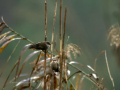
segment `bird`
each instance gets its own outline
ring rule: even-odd
[[[48,47],[50,47],[50,45],[51,45],[49,41],[42,41],[44,42],[40,42],[33,44],[32,43],[29,47],[30,50],[38,50],[47,51]]]
[[[51,69],[56,72],[60,72],[59,65],[57,61],[52,61],[50,64]]]

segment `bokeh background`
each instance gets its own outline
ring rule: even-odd
[[[66,41],[68,36],[70,36],[68,43],[72,43],[77,44],[82,50],[82,55],[75,60],[77,61],[84,65],[84,66],[89,65],[94,68],[94,63],[95,59],[100,52],[104,50],[108,51],[107,52],[108,61],[112,77],[113,77],[115,85],[115,90],[120,90],[120,69],[117,58],[113,50],[114,46],[112,47],[110,46],[110,42],[111,41],[107,40],[108,30],[110,26],[116,23],[120,23],[120,0],[63,0],[63,16],[64,14],[64,9],[66,5],[67,7],[67,12]],[[45,19],[45,15],[44,0],[1,0],[0,3],[0,16],[3,16],[4,19],[7,24],[13,29],[29,39],[36,43],[37,42],[44,41]],[[103,52],[98,58],[96,65],[96,71],[100,79],[104,77],[103,84],[107,89],[108,90],[113,90],[112,85],[112,83],[109,77],[105,60],[105,56]],[[8,64],[1,78],[0,79],[0,89],[2,88],[3,84],[5,81],[13,66],[18,59],[20,52],[24,45],[29,43],[29,42],[22,40],[17,49]],[[48,18],[47,33],[47,40],[51,42],[51,38],[53,26],[53,18],[54,14],[55,0],[48,0],[47,3],[48,7],[47,8],[48,12],[47,14]],[[17,42],[18,41],[13,41],[15,42],[10,43],[0,55],[0,71],[3,66],[11,53]],[[58,0],[58,5],[55,29],[55,37],[60,34],[59,33],[59,10],[60,0]],[[88,90],[94,85],[89,81],[85,79],[84,79],[83,83],[82,90]],[[27,64],[24,69],[23,73],[31,71],[31,66],[30,68],[29,63],[27,63]],[[32,52],[33,51],[27,50],[27,51],[24,55],[23,59],[23,61],[26,56]],[[88,73],[90,73],[87,68],[83,69],[84,68],[77,66],[81,69]],[[9,80],[10,80],[14,77],[15,73],[13,72]],[[11,90],[11,84],[5,89],[7,90]],[[32,62],[35,58],[33,57],[29,62]],[[74,69],[71,68],[71,71],[74,72]],[[8,31],[8,29],[5,29],[4,32]],[[58,42],[57,47],[59,47],[59,43]],[[71,80],[75,81],[76,79],[75,80],[71,79]]]

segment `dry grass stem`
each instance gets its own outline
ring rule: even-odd
[[[64,67],[64,72],[66,81],[66,85],[68,88],[67,77],[67,71],[66,67],[67,67],[65,64],[65,60],[64,56],[65,52],[64,54],[64,48],[65,36],[66,23],[66,17],[67,11],[67,7],[65,7],[65,11],[64,20],[64,27],[63,34],[62,47],[62,61],[63,63],[61,64],[65,65],[61,67]]]
[[[56,47],[58,35],[56,35],[56,38],[54,44],[53,53],[55,53],[56,49]],[[59,53],[58,52],[58,54],[59,54]]]
[[[77,90],[79,85],[78,86],[79,82],[80,74],[78,74],[76,79],[75,90]]]
[[[113,79],[111,75],[108,63],[106,51],[105,49],[105,57],[107,68],[109,75],[110,78],[112,82],[113,88],[113,90],[115,90],[114,80]]]
[[[82,84],[85,77],[83,76],[80,81],[79,90],[82,90]]]
[[[47,41],[47,0],[45,0],[45,41]],[[46,49],[45,51],[45,55],[44,59],[45,57],[44,68],[44,90],[46,90]]]
[[[65,7],[65,11],[64,20],[64,27],[63,36],[62,49],[62,59],[64,62],[64,69],[65,67],[65,59],[63,58],[64,54],[63,56],[64,52],[63,54],[64,50],[64,47],[65,35],[66,23],[66,17],[67,11],[67,7]]]
[[[62,41],[61,37],[62,31],[62,0],[60,0],[60,25],[59,38],[60,43],[59,44],[59,49],[60,63],[60,75],[59,86],[59,90],[62,90],[62,62],[63,64],[62,59]]]
[[[105,52],[105,50],[104,50],[98,54],[96,60],[95,58],[94,67],[95,72],[96,70],[96,65],[97,59],[101,54]]]
[[[54,13],[53,26],[52,36],[51,43],[51,61],[52,59],[53,47],[54,34],[55,24],[56,15],[57,7],[57,0],[56,0]]]
[[[96,57],[94,64],[94,69],[96,72],[96,65],[97,59]]]
[[[52,33],[51,46],[51,58],[50,63],[52,62],[52,58],[53,54],[52,56],[53,52],[53,45],[54,35],[55,23],[56,17],[57,5],[57,0],[56,0],[55,5],[54,15],[53,24],[53,29]],[[54,82],[53,84],[54,79],[53,75],[54,77],[54,71],[51,70],[53,76],[51,76],[52,78],[51,82],[50,80],[51,85],[50,86],[50,90],[53,90]]]

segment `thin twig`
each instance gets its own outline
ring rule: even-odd
[[[110,79],[111,79],[113,87],[113,90],[115,90],[114,80],[113,79],[111,75],[108,63],[106,51],[105,49],[105,58],[108,71]]]

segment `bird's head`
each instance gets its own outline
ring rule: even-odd
[[[46,42],[47,46],[50,47],[51,43],[47,41]]]

